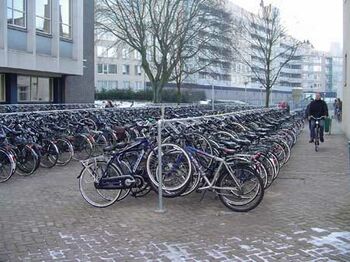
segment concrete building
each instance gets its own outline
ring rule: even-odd
[[[60,103],[93,102],[94,98],[94,72],[94,2],[79,0],[9,0],[0,2],[0,103]]]
[[[121,89],[144,90],[146,81],[145,75],[141,66],[141,58],[139,53],[124,44],[116,43],[117,41],[105,36],[103,39],[97,39],[95,47],[96,60],[95,73],[95,81],[96,91],[116,89]]]
[[[350,139],[350,0],[344,0],[343,5],[343,15],[344,37],[343,51],[344,55],[344,68],[343,89],[343,119],[342,124],[343,122],[343,128],[349,139]]]

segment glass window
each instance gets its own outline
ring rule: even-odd
[[[97,46],[97,56],[100,57],[108,57],[108,52],[106,47],[101,46]]]
[[[130,81],[124,81],[123,84],[124,84],[123,88],[126,89],[130,89]]]
[[[116,81],[108,81],[108,89],[117,89],[118,86],[118,82]]]
[[[108,65],[107,64],[103,64],[103,73],[106,74],[108,73]]]
[[[115,64],[109,64],[108,67],[108,73],[111,74],[117,74],[117,65]]]
[[[128,49],[124,49],[126,48],[122,49],[122,58],[124,59],[128,59],[129,58],[129,54],[130,54]]]
[[[36,0],[36,27],[37,31],[42,32],[49,34],[51,34],[51,0]]]
[[[141,54],[136,50],[134,50],[134,53],[135,57],[133,57],[137,60],[141,60]]]
[[[129,75],[130,73],[130,66],[128,65],[123,65],[123,75]]]
[[[135,75],[141,75],[142,74],[141,70],[141,66],[139,65],[135,65]]]
[[[136,89],[138,90],[142,90],[143,88],[143,82],[141,81],[136,81],[135,86]]]
[[[0,75],[0,101],[3,102],[6,100],[5,93],[6,95],[5,79],[5,75],[1,74]]]
[[[59,4],[60,6],[60,36],[63,38],[71,39],[72,37],[72,11],[71,0],[60,0]]]
[[[26,26],[26,1],[24,0],[7,0],[7,20],[9,25],[11,25],[25,28]]]
[[[53,102],[53,79],[51,78],[38,77],[26,76],[18,76],[17,80],[18,90],[18,102]]]
[[[103,64],[98,64],[97,68],[97,72],[100,74],[104,73],[103,72]]]

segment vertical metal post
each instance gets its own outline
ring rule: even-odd
[[[212,111],[214,111],[214,106],[215,92],[214,86],[212,83]]]
[[[158,209],[156,209],[156,212],[159,213],[164,213],[165,211],[163,204],[162,188],[163,184],[162,177],[162,145],[161,134],[163,126],[164,120],[164,114],[165,110],[163,105],[161,108],[161,117],[157,124],[158,124],[158,174],[157,172],[159,186],[158,187]]]
[[[349,157],[349,163],[350,161],[350,141],[348,141],[348,145]],[[350,165],[349,168],[350,170]]]

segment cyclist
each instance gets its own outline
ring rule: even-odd
[[[311,118],[311,116],[315,118],[328,117],[328,107],[325,101],[321,100],[321,95],[320,93],[316,93],[316,100],[312,101],[310,105],[308,114],[308,118],[311,122],[311,138],[309,142],[312,143],[314,142],[315,134],[315,129],[316,123],[315,119]],[[323,119],[321,120],[320,121],[320,141],[324,143],[324,126],[325,120]]]

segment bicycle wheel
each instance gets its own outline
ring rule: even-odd
[[[267,173],[267,183],[268,184],[264,185],[265,189],[271,186],[271,185],[274,180],[276,170],[271,160],[267,155],[263,154],[261,154],[259,159],[264,166]]]
[[[162,176],[163,184],[162,189],[166,191],[177,191],[179,195],[184,192],[181,189],[185,190],[190,180],[192,169],[191,161],[187,153],[183,149],[176,145],[172,144],[162,144]],[[147,159],[146,165],[147,169],[147,173],[149,178],[151,187],[156,191],[158,191],[159,183],[158,153],[158,147],[155,147],[150,153]]]
[[[72,144],[67,140],[65,139],[59,139],[56,141],[56,145],[59,151],[59,154],[57,162],[58,165],[62,165],[63,166],[68,164],[71,160],[73,156],[74,152]]]
[[[106,138],[103,134],[98,134],[97,136],[96,134],[94,141],[95,139],[94,148],[94,156],[102,155],[105,152],[102,150],[108,146],[108,142]]]
[[[239,164],[229,166],[230,171],[227,170],[221,174],[217,182],[217,191],[219,198],[225,206],[234,211],[241,212],[247,212],[255,208],[259,205],[263,198],[264,194],[263,182],[260,176],[249,165]]]
[[[5,181],[9,180],[14,173],[16,169],[16,164],[14,160],[14,156],[10,153],[2,149],[0,149],[0,183],[7,182]]]
[[[33,174],[39,166],[40,164],[40,160],[38,155],[35,150],[27,145],[25,146],[21,146],[14,149],[14,151],[16,154],[16,160],[17,168],[16,172],[20,175],[27,176]]]
[[[59,155],[59,151],[57,147],[52,141],[46,140],[45,142],[44,140],[41,151],[40,165],[43,167],[47,168],[51,168],[55,166],[58,160]]]
[[[121,193],[121,189],[97,189],[95,185],[101,178],[103,176],[111,178],[113,177],[122,176],[121,171],[117,167],[112,164],[107,167],[108,161],[95,161],[97,162],[92,162],[82,169],[79,178],[79,189],[84,199],[90,204],[95,207],[103,208],[111,205],[118,200]]]
[[[86,160],[92,155],[93,150],[93,146],[90,140],[84,135],[77,135],[74,137],[73,144],[72,142],[74,152],[73,157],[74,160],[79,160],[77,161]]]

